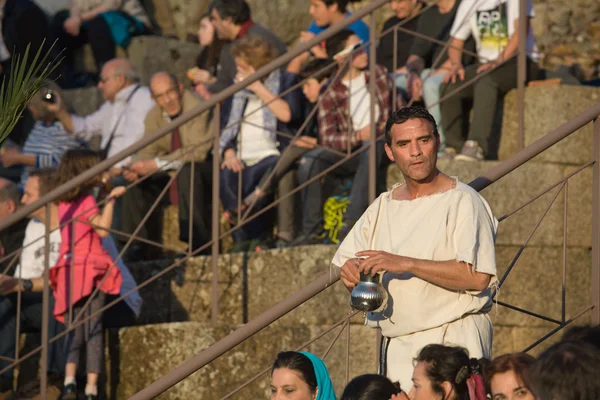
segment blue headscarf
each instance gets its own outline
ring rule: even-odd
[[[313,366],[314,371],[316,376],[318,389],[316,400],[336,400],[336,398],[332,383],[327,369],[323,361],[318,357],[311,353],[307,352],[300,352],[304,355],[309,358]]]

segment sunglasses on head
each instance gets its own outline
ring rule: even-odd
[[[352,53],[356,50],[363,45],[363,41],[359,41],[359,42],[352,45],[343,49],[343,50],[334,55],[335,58],[339,57],[343,57],[348,55]]]

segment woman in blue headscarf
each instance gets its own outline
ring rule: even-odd
[[[324,363],[319,357],[307,352],[295,352],[292,351],[279,353],[273,365],[271,377],[271,400],[279,400],[283,399],[292,400],[336,400],[333,386],[326,367]]]

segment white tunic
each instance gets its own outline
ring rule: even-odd
[[[361,250],[378,250],[419,259],[438,261],[455,260],[471,264],[476,271],[492,275],[489,287],[481,292],[448,290],[416,277],[409,273],[399,274],[387,273],[383,274],[383,284],[390,295],[387,307],[382,313],[367,313],[367,325],[381,328],[384,336],[404,341],[408,339],[411,344],[400,346],[391,342],[388,352],[388,360],[394,347],[408,349],[412,354],[398,354],[394,356],[406,371],[393,371],[393,363],[388,363],[388,376],[400,380],[404,387],[410,387],[410,375],[412,371],[412,359],[424,344],[436,342],[444,343],[450,325],[457,320],[457,329],[467,329],[458,338],[459,343],[452,343],[470,348],[472,343],[478,343],[479,347],[471,356],[489,355],[491,348],[491,325],[486,315],[492,305],[492,292],[496,282],[495,250],[494,246],[498,223],[485,199],[470,187],[457,180],[454,189],[411,200],[393,200],[392,195],[393,189],[379,196],[355,225],[334,256],[332,263],[339,267]],[[472,316],[476,317],[476,321],[466,321]],[[480,332],[486,330],[485,324],[489,324],[489,332]],[[423,344],[419,338],[428,338]]]

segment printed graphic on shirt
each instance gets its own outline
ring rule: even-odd
[[[507,13],[507,3],[502,3],[496,8],[488,10],[478,10],[476,13],[476,21],[477,27],[481,40],[481,47],[480,54],[484,54],[502,51],[508,43],[509,36],[508,32]]]

